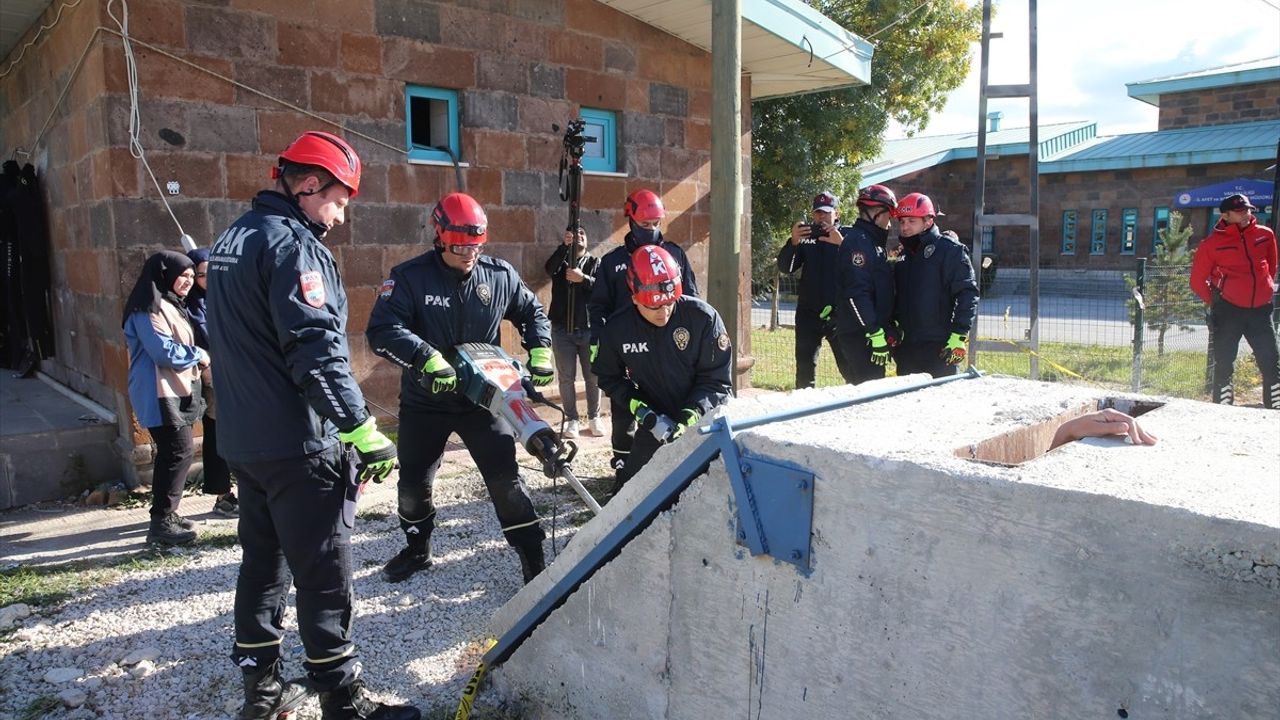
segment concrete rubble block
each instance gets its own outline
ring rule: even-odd
[[[734,541],[737,507],[724,464],[718,459],[663,514],[572,594],[493,675],[495,695],[517,703],[528,718],[860,717],[864,718],[1269,717],[1280,702],[1280,616],[1274,611],[1280,598],[1280,413],[1002,378],[964,380],[809,417],[759,426],[736,436],[741,453],[808,469],[815,474],[811,572],[748,551]],[[1135,447],[1113,437],[1081,440],[1015,465],[966,460],[968,448],[1022,428],[1043,439],[1040,427],[1101,404],[1146,408],[1140,423],[1161,439],[1154,447]],[[629,511],[698,441],[692,434],[668,447],[578,534],[558,560],[496,615],[492,627],[499,637]],[[734,421],[917,381],[899,378],[860,386],[733,401],[726,412]]]

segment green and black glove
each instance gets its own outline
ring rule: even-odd
[[[690,408],[685,408],[680,413],[676,422],[676,427],[671,436],[671,442],[681,437],[686,430],[698,424],[701,418],[700,414],[697,410]]]
[[[885,330],[881,328],[872,333],[867,333],[866,336],[870,344],[871,350],[870,360],[875,365],[883,367],[889,362],[890,358],[889,346],[886,339]]]
[[[357,481],[362,484],[370,480],[380,484],[398,465],[396,446],[383,434],[377,430],[375,418],[371,416],[362,424],[351,431],[338,434],[341,441],[352,445],[356,450],[359,460]]]
[[[905,338],[905,333],[902,329],[899,323],[895,320],[892,326],[886,330],[886,342],[891,349],[894,349],[901,345]]]
[[[966,343],[967,339],[966,335],[958,333],[951,333],[949,338],[940,354],[940,358],[948,365],[958,365],[965,361],[966,355]]]
[[[452,392],[456,389],[457,381],[457,376],[455,371],[452,367],[439,352],[433,351],[429,356],[420,371],[419,384],[425,389],[434,394],[440,394]]]
[[[529,349],[529,366],[530,376],[534,386],[542,387],[550,384],[555,376],[552,363],[552,352],[550,348],[541,347]]]
[[[596,359],[598,353],[599,347],[599,343],[591,343],[589,347],[589,362],[594,363]]]
[[[824,321],[829,319],[834,309],[832,305],[825,305],[819,314],[820,319],[824,320]]]

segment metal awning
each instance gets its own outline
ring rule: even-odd
[[[813,92],[869,83],[873,46],[799,0],[742,0],[742,71],[751,76],[751,98],[756,99]],[[707,51],[711,50],[711,0],[598,0],[603,3]]]
[[[1255,205],[1262,208],[1271,204],[1273,197],[1273,183],[1268,181],[1240,178],[1232,180],[1182,191],[1174,196],[1174,207],[1180,208],[1199,207],[1217,207],[1224,198],[1233,194],[1243,194]]]

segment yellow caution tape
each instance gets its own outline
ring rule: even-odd
[[[1056,370],[1067,375],[1080,380],[1088,382],[1087,378],[1053,361],[1041,354],[1010,340],[1002,338],[981,338],[984,340],[991,340],[1004,343],[1012,346],[1030,355],[1035,356],[1049,365]]]
[[[455,715],[455,720],[469,720],[473,703],[479,692],[480,685],[488,669],[487,665],[482,658],[474,673],[465,686],[461,697],[459,706]],[[497,638],[489,638],[485,644],[483,652],[484,655],[497,644]]]

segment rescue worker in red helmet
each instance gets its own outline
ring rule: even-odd
[[[634,444],[617,474],[617,489],[635,475],[651,458],[661,445],[676,439],[704,415],[725,402],[731,391],[731,340],[719,315],[709,304],[683,292],[683,266],[666,248],[651,244],[638,247],[627,262],[626,279],[630,297],[628,306],[614,313],[601,331],[599,350],[593,366],[601,388],[638,423]]]
[[[638,248],[649,245],[660,247],[670,254],[680,268],[683,293],[688,296],[699,295],[695,275],[682,248],[678,244],[662,239],[661,224],[666,216],[665,207],[657,194],[648,189],[638,189],[628,195],[623,208],[629,227],[623,243],[603,256],[587,307],[593,361],[598,347],[599,337],[608,320],[614,313],[631,307],[630,292],[625,279],[631,256]],[[623,404],[618,404],[610,395],[612,466],[616,472],[623,466],[631,448],[634,426],[629,409]]]
[[[920,193],[912,193],[899,200],[893,215],[899,222],[899,237],[904,251],[894,269],[895,281],[894,318],[903,336],[894,353],[897,374],[928,373],[935,377],[951,376],[965,359],[967,338],[976,314],[979,293],[972,265],[964,246],[957,241],[943,237],[935,222],[938,213],[929,197]]]
[[[1234,403],[1232,380],[1241,337],[1248,341],[1261,374],[1263,408],[1280,409],[1280,358],[1272,316],[1277,285],[1277,246],[1275,234],[1252,215],[1256,208],[1244,194],[1231,194],[1220,202],[1221,217],[1211,234],[1204,239],[1196,249],[1190,274],[1190,287],[1207,306],[1208,322],[1213,333],[1212,372],[1212,402],[1229,405]]]
[[[456,345],[472,342],[500,345],[502,320],[509,320],[516,328],[529,355],[528,365],[535,385],[548,385],[553,378],[550,324],[539,301],[508,262],[482,254],[488,235],[486,214],[470,195],[452,192],[441,199],[432,212],[433,249],[394,267],[376,299],[365,335],[372,351],[402,367],[400,395],[398,510],[407,545],[383,567],[383,578],[396,583],[431,565],[431,540],[436,514],[432,491],[448,438],[456,432],[469,451],[486,484],[505,538],[518,555],[525,583],[544,569],[543,531],[516,462],[516,433],[506,421],[495,417],[457,391],[457,373],[445,358]]]
[[[272,173],[276,186],[255,196],[252,207],[221,235],[209,252],[207,314],[210,345],[218,356],[214,389],[219,415],[219,451],[236,475],[240,490],[239,540],[243,551],[236,591],[234,660],[242,672],[245,699],[239,719],[273,719],[305,700],[306,692],[281,680],[282,617],[291,582],[297,590],[297,618],[310,685],[318,691],[324,720],[359,718],[417,720],[421,714],[414,707],[381,705],[364,688],[359,655],[352,640],[352,567],[350,537],[359,488],[369,479],[379,482],[396,468],[395,445],[377,429],[352,371],[346,333],[347,299],[334,256],[320,241],[331,228],[344,222],[346,205],[359,191],[362,163],[349,143],[327,132],[308,131],[285,149]]]
[[[894,295],[893,271],[885,252],[891,218],[897,203],[895,195],[889,188],[877,184],[861,189],[856,202],[859,215],[854,225],[845,230],[836,263],[839,273],[840,295],[835,314],[837,339],[843,347],[850,374],[846,379],[854,384],[885,376],[885,366],[890,359],[890,348],[896,344],[898,333],[892,322]]]

